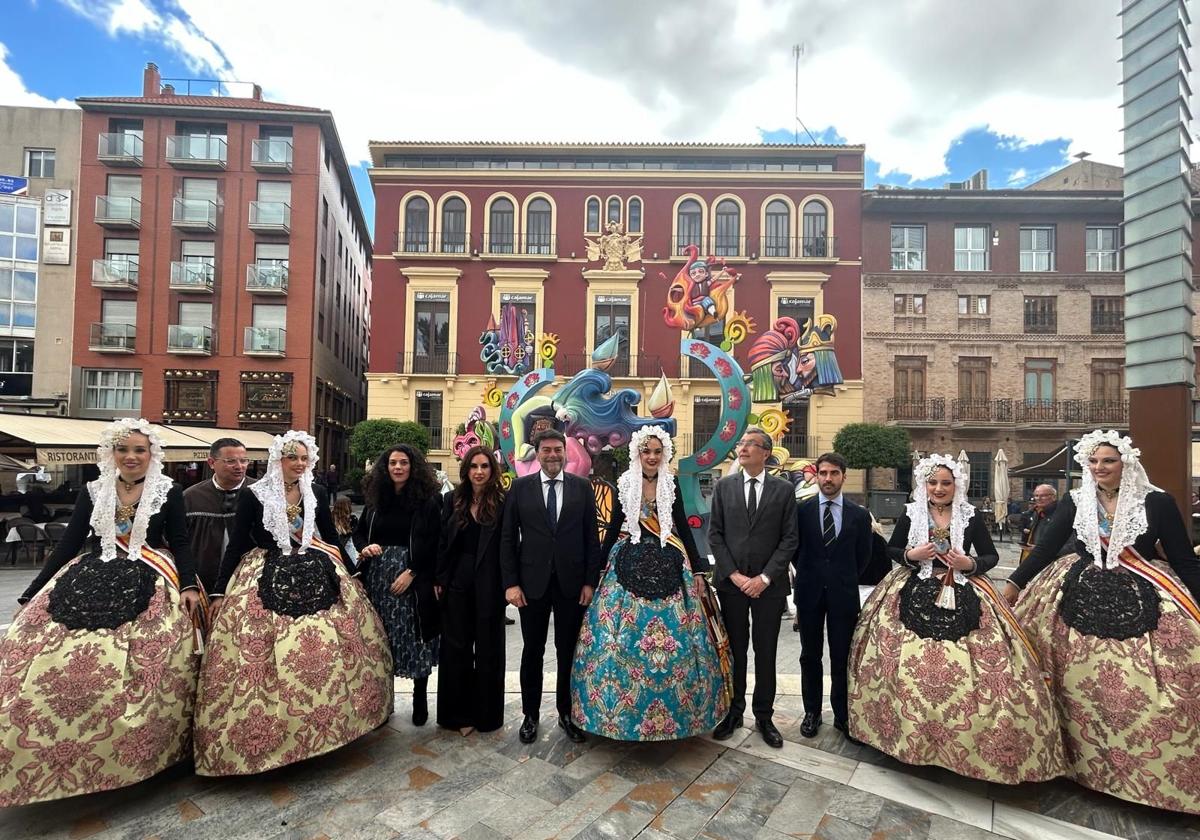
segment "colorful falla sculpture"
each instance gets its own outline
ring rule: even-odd
[[[777,318],[772,328],[754,341],[747,356],[751,367],[750,380],[754,402],[781,402],[785,404],[804,399],[814,394],[835,394],[835,386],[844,382],[834,351],[834,339],[837,323],[833,315],[822,314],[807,322],[803,330],[795,319],[788,317]]]

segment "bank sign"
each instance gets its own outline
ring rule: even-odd
[[[28,190],[29,182],[28,178],[4,175],[0,175],[0,194],[19,196],[23,196],[28,194]]]

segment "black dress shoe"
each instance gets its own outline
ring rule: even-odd
[[[731,712],[718,724],[713,733],[714,739],[721,741],[731,738],[735,731],[741,728],[743,724],[743,720],[741,716],[734,716]]]
[[[529,744],[534,742],[537,738],[538,724],[538,719],[532,716],[526,715],[519,730],[519,738],[522,743]]]
[[[770,718],[763,718],[756,720],[756,727],[760,732],[765,743],[770,747],[778,749],[783,747],[783,737]]]
[[[855,738],[850,734],[847,721],[841,721],[835,720],[834,727],[843,733],[846,740],[856,745],[862,745],[863,742]]]
[[[806,713],[801,723],[800,732],[803,737],[807,738],[811,738],[815,737],[821,724],[821,716],[817,713]]]
[[[558,720],[558,725],[566,734],[569,739],[575,743],[583,743],[585,740],[585,736],[582,730],[571,721],[567,715],[559,715]]]

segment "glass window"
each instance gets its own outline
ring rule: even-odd
[[[993,453],[987,451],[967,452],[969,460],[969,477],[968,498],[990,498],[992,492],[991,471]]]
[[[687,245],[695,245],[701,248],[703,235],[702,226],[702,210],[699,202],[693,199],[687,199],[679,204],[677,211],[675,253],[682,255]]]
[[[0,260],[13,260],[36,263],[38,259],[38,232],[39,210],[36,204],[20,199],[0,198]],[[36,269],[34,264],[30,269]]]
[[[628,215],[627,232],[632,233],[642,233],[642,201],[638,198],[630,198],[628,202]]]
[[[802,256],[807,257],[825,257],[829,255],[827,208],[822,202],[813,200],[807,203],[804,207],[802,217]]]
[[[891,270],[896,271],[925,271],[925,251],[926,231],[924,225],[891,225]]]
[[[136,370],[84,369],[84,407],[91,409],[120,410],[141,410],[142,372]]]
[[[55,174],[55,149],[26,149],[25,154],[25,173],[27,177],[53,178]]]
[[[607,202],[606,218],[606,222],[613,222],[620,223],[621,219],[622,201],[616,197],[610,197]]]
[[[1124,298],[1120,296],[1092,296],[1091,301],[1091,330],[1093,334],[1119,334],[1123,332],[1123,324]]]
[[[1020,271],[1026,272],[1049,271],[1055,271],[1055,229],[1051,227],[1022,227],[1020,231]]]
[[[417,301],[415,305],[414,318],[415,333],[414,340],[414,349],[417,357],[440,357],[444,359],[449,353],[450,306],[448,301]]]
[[[527,216],[525,230],[527,254],[553,254],[552,219],[552,211],[550,203],[546,199],[538,197],[529,203],[527,210]]]
[[[596,233],[600,232],[600,203],[599,198],[588,198],[586,205],[586,232],[591,233]]]
[[[990,357],[959,357],[959,399],[965,401],[987,401],[989,394],[991,361]]]
[[[253,327],[265,328],[286,329],[286,305],[256,304],[253,307]]]
[[[1057,333],[1057,298],[1052,296],[1025,296],[1024,301],[1024,333],[1045,333],[1052,334]]]
[[[776,199],[767,204],[765,211],[765,228],[762,252],[764,257],[790,257],[790,208],[784,201]]]
[[[405,228],[403,248],[404,252],[427,252],[429,247],[429,203],[425,198],[417,196],[409,199],[405,207]]]
[[[451,197],[444,202],[442,206],[441,237],[441,249],[443,253],[466,253],[466,204],[464,200],[458,197]]]
[[[731,199],[725,199],[717,205],[715,213],[715,255],[720,256],[740,256],[740,206]]]
[[[1115,406],[1121,405],[1125,399],[1123,380],[1123,359],[1093,359],[1091,365],[1091,394],[1093,400]]]
[[[989,269],[989,259],[988,242],[989,230],[987,226],[956,226],[954,230],[954,263],[956,271],[985,271]]]
[[[417,395],[417,422],[429,430],[431,434],[431,449],[443,449],[449,442],[442,426],[442,412],[443,404],[441,392],[429,392],[423,391]]]
[[[926,370],[926,356],[896,356],[894,367],[894,392],[896,403],[907,403],[911,409],[911,403],[923,403],[925,396]],[[899,419],[908,419],[911,415],[907,412],[899,415]]]
[[[594,321],[594,348],[601,345],[615,334],[620,333],[618,354],[613,365],[608,371],[613,376],[629,375],[630,301],[627,296],[611,296],[601,295],[596,297]]]
[[[9,396],[29,396],[32,392],[32,377],[34,344],[32,340],[14,339],[0,339],[0,395]]]
[[[196,327],[203,326],[212,326],[212,304],[208,302],[180,302],[179,307],[179,325]]]
[[[1119,228],[1115,226],[1089,226],[1086,230],[1085,256],[1086,260],[1086,271],[1120,271],[1119,246]]]
[[[489,227],[488,250],[493,253],[514,253],[514,204],[508,199],[503,197],[494,200],[490,206],[489,219]]]
[[[1045,403],[1054,400],[1055,369],[1056,364],[1053,359],[1026,359],[1024,376],[1025,380],[1025,398],[1028,403]]]

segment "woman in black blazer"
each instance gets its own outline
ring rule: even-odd
[[[443,497],[441,529],[434,586],[443,609],[442,640],[437,710],[437,725],[469,735],[473,731],[488,732],[500,728],[503,722],[505,648],[504,619],[505,601],[499,561],[500,530],[504,501],[498,462],[488,449],[478,445],[468,450],[461,462],[458,488]]]

